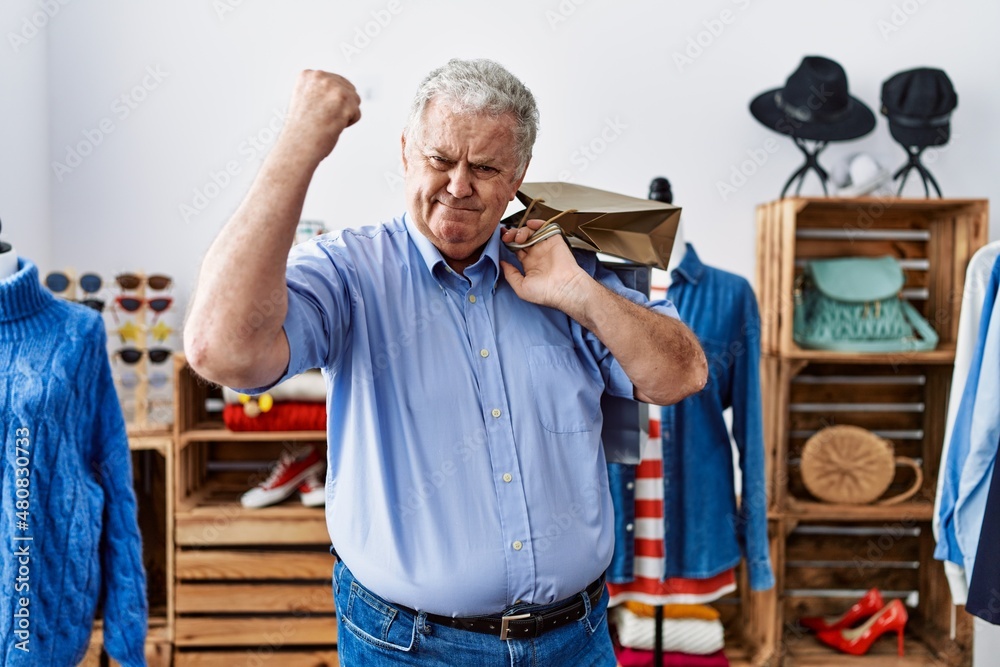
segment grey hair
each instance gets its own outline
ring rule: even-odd
[[[425,108],[434,99],[443,99],[455,110],[463,113],[486,114],[495,117],[509,114],[514,118],[515,152],[518,158],[518,167],[515,178],[522,175],[530,159],[538,128],[538,112],[534,97],[528,88],[507,70],[496,62],[486,59],[465,60],[452,59],[447,64],[432,71],[421,83],[413,100],[404,133],[407,141],[422,121]]]

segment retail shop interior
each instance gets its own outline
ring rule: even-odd
[[[3,10],[12,48],[0,67],[20,105],[0,128],[8,158],[0,160],[0,406],[4,437],[0,570],[7,574],[0,665],[349,667],[371,664],[598,664],[619,667],[991,667],[1000,648],[1000,414],[996,407],[1000,353],[1000,226],[991,219],[1000,99],[982,54],[994,54],[999,8],[907,3],[809,10],[734,0],[718,8],[533,4],[435,19],[442,6],[264,7],[224,0],[194,9],[16,2]]]

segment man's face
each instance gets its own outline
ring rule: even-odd
[[[435,245],[453,268],[463,268],[478,259],[478,251],[494,231],[510,201],[514,198],[524,176],[515,178],[518,164],[514,148],[514,118],[507,116],[495,118],[485,115],[455,113],[447,104],[432,100],[425,109],[422,122],[414,130],[409,142],[403,137],[403,160],[408,208],[418,229]]]

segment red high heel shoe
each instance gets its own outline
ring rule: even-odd
[[[799,619],[799,623],[806,628],[816,632],[852,628],[861,621],[867,619],[885,606],[880,591],[876,588],[872,588],[862,598],[839,617],[804,617]]]
[[[885,606],[860,627],[853,629],[845,629],[837,631],[824,631],[817,634],[817,639],[824,643],[837,649],[842,652],[854,655],[863,655],[867,653],[871,646],[879,637],[887,632],[893,631],[897,632],[898,652],[899,657],[904,657],[904,629],[909,616],[902,602],[897,599]]]

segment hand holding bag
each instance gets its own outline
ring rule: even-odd
[[[905,280],[901,265],[894,258],[886,256],[875,258],[859,257],[809,261],[806,266],[795,291],[793,338],[800,347],[835,351],[876,353],[933,350],[939,341],[936,332],[914,307],[900,296]]]
[[[571,246],[615,256],[638,264],[667,269],[681,212],[680,207],[653,200],[637,198],[567,182],[541,182],[522,184],[516,196],[528,209],[502,222],[514,225],[530,217],[544,219],[558,224]],[[541,237],[545,227],[535,233]]]

